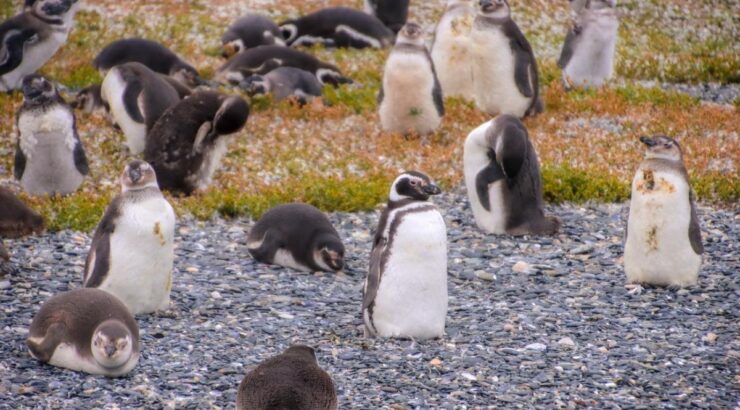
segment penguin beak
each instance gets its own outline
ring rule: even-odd
[[[138,169],[131,169],[129,172],[129,178],[131,179],[132,183],[136,184],[141,178],[142,176],[140,169],[136,168]]]
[[[105,346],[104,350],[107,356],[110,357],[116,352],[116,347],[114,346],[109,345]]]
[[[649,147],[653,147],[653,146],[657,145],[657,142],[652,138],[645,136],[643,136],[639,138],[641,142]]]
[[[433,184],[430,184],[426,185],[422,188],[424,193],[428,195],[437,195],[441,193],[441,189],[437,186]]]

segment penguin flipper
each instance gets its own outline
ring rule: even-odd
[[[33,341],[30,337],[26,340],[26,344],[33,357],[42,362],[46,363],[51,359],[56,348],[63,340],[64,335],[66,331],[66,325],[62,322],[54,322],[47,328],[42,340],[39,342]]]
[[[693,191],[690,191],[689,199],[691,208],[690,215],[689,231],[688,232],[689,238],[692,248],[696,254],[700,255],[704,253],[704,250],[702,242],[701,231],[700,225],[698,219],[696,208],[694,195]]]
[[[511,181],[518,175],[527,157],[527,142],[528,138],[525,130],[520,122],[507,126],[502,135],[503,141],[501,152],[497,152],[497,159],[500,164],[507,179]]]
[[[437,112],[440,117],[445,114],[444,103],[443,95],[441,85],[435,73],[434,78],[434,86],[432,92],[434,102]]]
[[[506,177],[499,163],[495,159],[495,152],[494,156],[487,166],[478,172],[475,180],[476,192],[478,196],[478,199],[483,207],[487,211],[491,211],[490,207],[489,188],[490,184],[491,184]]]
[[[83,175],[87,175],[89,172],[89,167],[85,151],[83,147],[75,126],[74,136],[76,143],[73,152],[73,157],[75,166],[78,171]]]
[[[575,42],[577,37],[577,28],[575,27],[568,31],[561,52],[558,62],[558,67],[564,69],[568,64],[573,55],[575,46]]]
[[[14,175],[17,180],[21,179],[24,173],[26,165],[26,158],[25,154],[21,148],[20,143],[20,137],[19,139],[16,148],[14,164]]]
[[[538,76],[536,63],[534,57],[533,51],[529,42],[516,24],[511,20],[503,26],[505,34],[510,39],[510,46],[514,55],[515,65],[515,82],[521,94],[527,97],[536,97],[538,84]]]
[[[377,97],[377,104],[379,107],[382,103],[384,99],[384,90],[382,82],[382,80],[379,89],[379,91]]]
[[[273,234],[270,230],[267,230],[263,236],[260,246],[256,248],[248,248],[248,250],[255,260],[264,263],[272,264],[278,249],[282,246],[277,236]]]
[[[382,274],[382,261],[386,246],[387,241],[385,238],[381,238],[374,246],[370,258],[370,267],[363,291],[363,312],[368,309],[368,315],[372,322],[372,306],[378,290]]]
[[[83,283],[85,287],[97,287],[101,285],[107,274],[110,267],[110,243],[111,237],[115,229],[115,220],[118,218],[122,201],[120,194],[110,203],[95,232],[89,253],[85,263]]]
[[[140,79],[136,78],[132,78],[127,84],[123,94],[123,99],[124,107],[129,116],[135,121],[139,123],[144,123],[144,117],[139,105],[139,98],[143,90],[143,85]]]
[[[22,63],[24,52],[24,48],[27,43],[33,43],[38,40],[39,36],[35,29],[29,28],[23,29],[16,23],[12,19],[0,25],[0,76],[4,75],[16,69]]]

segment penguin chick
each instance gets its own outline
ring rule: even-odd
[[[702,261],[703,247],[700,226],[693,193],[689,183],[689,177],[683,162],[682,151],[678,142],[673,139],[662,135],[651,137],[641,137],[640,141],[646,145],[646,154],[637,171],[632,183],[631,197],[624,253],[624,265],[628,283],[645,283],[660,286],[683,287],[694,285],[697,281]]]
[[[375,16],[387,27],[397,34],[407,22],[409,6],[410,0],[364,0],[364,7],[366,12]]]
[[[286,20],[279,25],[288,46],[311,46],[315,44],[320,44],[330,47],[375,48],[384,48],[393,44],[395,34],[375,16],[352,8],[344,7],[329,7],[296,19]]]
[[[271,20],[263,15],[255,14],[250,14],[236,20],[227,30],[222,37],[222,56],[227,59],[244,50],[262,45],[285,45],[280,28]]]
[[[76,191],[89,171],[85,151],[77,133],[75,116],[71,107],[62,99],[54,85],[43,77],[34,74],[24,78],[23,87],[24,101],[17,114],[16,123],[19,134],[15,156],[14,173],[24,190],[32,195],[55,194],[65,195]]]
[[[146,313],[167,309],[172,285],[172,273],[174,257],[174,242],[175,214],[170,204],[163,196],[157,184],[155,171],[146,161],[134,160],[127,165],[121,176],[122,192],[111,201],[95,231],[85,266],[83,282],[85,287],[101,289],[119,298],[133,314]]]
[[[461,97],[472,101],[475,95],[474,90],[472,65],[473,55],[473,45],[470,34],[476,15],[476,11],[469,0],[449,0],[445,13],[441,18],[436,28],[434,40],[431,50],[431,57],[435,66],[443,93],[447,97]]]
[[[378,97],[379,114],[383,130],[398,133],[416,133],[422,135],[430,133],[438,127],[444,114],[444,105],[441,87],[437,78],[434,64],[425,46],[421,27],[414,23],[407,23],[398,35],[397,41],[386,62],[381,86]]]
[[[45,223],[43,217],[34,211],[13,194],[10,190],[4,187],[0,186],[0,237],[11,238],[17,238],[32,234],[41,234],[45,229]]]
[[[280,67],[264,75],[254,75],[247,78],[240,86],[246,90],[249,95],[262,94],[270,93],[274,101],[280,101],[291,97],[295,97],[300,105],[304,105],[314,97],[320,97],[323,92],[322,85],[312,73],[293,67]]]
[[[244,127],[249,114],[249,107],[246,101],[238,96],[229,96],[213,91],[197,91],[166,111],[151,130],[148,137],[144,157],[156,170],[159,184],[163,189],[188,195],[194,191],[204,189],[211,183],[213,174],[220,167],[221,159],[226,152],[234,134]]]

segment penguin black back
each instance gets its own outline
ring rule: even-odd
[[[13,194],[9,189],[0,186],[0,237],[15,238],[33,233],[41,233],[45,229],[45,225],[43,217],[34,211]]]
[[[382,48],[393,44],[394,33],[381,22],[377,17],[352,8],[344,7],[333,7],[323,9],[299,18],[285,21],[279,24],[287,45],[311,45],[318,40],[329,46],[363,48],[367,47]]]
[[[397,34],[406,23],[408,18],[409,0],[365,0],[365,9],[373,14],[390,29]]]

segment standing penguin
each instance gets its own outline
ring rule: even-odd
[[[89,171],[84,149],[77,133],[75,116],[73,110],[61,97],[53,84],[39,75],[29,75],[23,81],[24,101],[17,114],[16,123],[19,135],[15,156],[14,173],[24,190],[32,195],[55,194],[65,195],[76,191]]]
[[[364,7],[366,12],[375,16],[384,24],[395,33],[398,33],[406,23],[408,17],[408,13],[410,0],[364,0]]]
[[[345,249],[341,239],[329,220],[321,211],[310,205],[297,203],[276,206],[263,215],[250,231],[247,246],[249,252],[257,260],[264,263],[280,265],[303,271],[340,271],[344,265],[344,255]]]
[[[0,91],[10,91],[20,88],[24,77],[33,73],[43,66],[58,50],[67,40],[69,34],[74,25],[74,17],[79,6],[76,0],[38,0],[27,1],[24,11],[0,24]]]
[[[273,100],[278,101],[295,96],[300,105],[305,105],[311,98],[323,95],[323,87],[316,77],[312,73],[293,67],[279,67],[264,75],[254,75],[247,78],[240,86],[245,89],[251,95],[268,93],[272,95]]]
[[[523,235],[527,234],[542,235],[553,235],[558,231],[560,223],[557,218],[543,215],[542,183],[538,158],[525,127],[519,119],[511,115],[504,114],[478,127],[469,134],[464,145],[464,175],[469,199],[477,225],[486,232],[500,234]]]
[[[616,10],[616,0],[588,0],[567,35],[561,53],[558,64],[562,71],[563,82],[568,89],[574,86],[599,87],[612,78],[615,49],[618,33],[619,20]]]
[[[189,195],[194,191],[204,189],[211,183],[213,174],[220,167],[222,159],[234,134],[244,127],[249,114],[249,106],[245,100],[238,96],[229,96],[213,91],[197,91],[165,112],[151,130],[147,138],[144,158],[155,168],[160,188]]]
[[[395,34],[376,17],[355,9],[344,7],[333,7],[323,9],[299,18],[285,21],[279,25],[288,46],[310,46],[316,44],[322,44],[330,47],[377,48],[384,48],[393,44]]]
[[[474,22],[471,37],[475,50],[472,62],[476,105],[489,115],[510,114],[520,118],[540,113],[543,109],[539,94],[538,70],[532,47],[511,17],[511,11],[507,0],[480,0],[480,9]]]
[[[262,45],[285,45],[280,28],[271,20],[263,15],[255,14],[250,14],[236,20],[227,30],[222,37],[222,57],[228,58],[246,49],[253,48]]]
[[[135,155],[140,154],[144,150],[148,133],[162,114],[169,108],[181,100],[174,87],[156,73],[138,62],[132,62],[113,67],[106,75],[101,87],[101,98],[110,108],[111,115],[116,124],[120,127],[126,137],[126,143],[131,153]]]
[[[445,13],[440,20],[435,31],[435,36],[431,51],[431,55],[444,95],[448,97],[458,96],[472,101],[475,95],[473,80],[473,74],[471,62],[473,58],[473,45],[470,34],[476,14],[475,9],[469,0],[449,0]]]
[[[264,361],[246,375],[238,387],[236,406],[236,410],[256,410],[279,409],[304,410],[336,410],[338,406],[335,386],[329,374],[318,365],[314,350],[310,347],[302,345],[295,345],[288,348],[281,354]]]
[[[0,238],[16,238],[31,234],[41,234],[45,229],[45,223],[43,217],[34,211],[17,197],[7,188],[0,186]]]
[[[440,189],[432,183],[429,177],[419,172],[409,171],[400,175],[392,184],[386,209],[382,213],[374,239],[370,260],[370,268],[364,285],[362,310],[366,336],[403,337],[418,339],[429,339],[443,336],[448,303],[447,288],[447,242],[445,222],[436,206],[428,200],[430,196],[440,194]]]
[[[113,199],[107,208],[95,232],[85,266],[84,277],[84,287],[102,289],[114,295],[122,301],[133,314],[146,313],[167,309],[172,285],[172,275],[174,256],[174,242],[175,214],[170,204],[163,196],[157,184],[154,169],[144,161],[134,160],[127,165],[121,176],[122,192]]]
[[[382,127],[385,131],[404,133],[414,132],[423,135],[434,131],[439,125],[444,114],[444,105],[442,92],[432,60],[425,46],[421,27],[414,23],[407,23],[399,33],[396,44],[393,48],[385,65],[383,78],[378,97],[379,114]]]
[[[674,139],[661,135],[653,137],[641,137],[640,141],[647,146],[647,152],[633,179],[624,254],[624,265],[628,283],[644,283],[661,286],[682,287],[694,285],[697,281],[702,261],[703,248],[700,225],[697,215],[693,192],[689,183],[689,177],[683,162],[682,151],[678,143]]]

